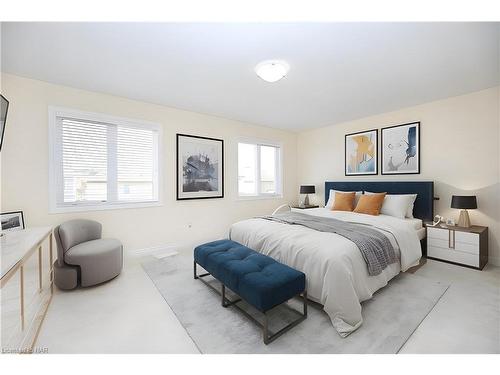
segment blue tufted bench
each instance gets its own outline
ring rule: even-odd
[[[264,343],[267,344],[299,323],[307,317],[307,298],[305,274],[278,262],[271,258],[231,240],[219,240],[198,246],[194,250],[194,278],[199,279],[209,286],[215,289],[212,285],[201,278],[210,275],[222,283],[222,306],[227,307],[231,305],[237,307],[249,317],[256,321],[262,327]],[[303,299],[303,312],[300,317],[277,332],[270,333],[268,327],[268,312],[275,307],[301,294]],[[264,320],[262,324],[235,304],[243,299],[264,314]],[[224,296],[226,287],[238,295],[241,299],[230,301]],[[208,273],[197,275],[197,265],[203,267]]]

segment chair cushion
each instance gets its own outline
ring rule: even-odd
[[[122,246],[121,242],[115,239],[99,239],[95,240],[84,242],[73,247],[68,250],[65,255],[65,259],[66,263],[73,264],[78,264],[82,259],[91,258],[102,258],[111,256],[118,251],[121,251]]]
[[[67,264],[80,266],[81,274],[81,286],[88,286],[98,284],[116,277],[121,271],[123,264],[123,252],[121,242],[115,239],[99,239],[82,243],[73,247],[66,252],[64,259]]]
[[[196,262],[226,286],[256,308],[264,312],[280,304],[305,291],[305,274],[278,262],[270,257],[259,253],[231,240],[220,240],[200,245],[194,249],[194,258]]]

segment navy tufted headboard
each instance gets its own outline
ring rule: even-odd
[[[389,194],[417,194],[413,213],[414,217],[427,221],[432,221],[434,216],[433,204],[434,200],[434,187],[432,181],[407,181],[403,182],[395,181],[374,181],[370,182],[360,181],[347,182],[343,181],[331,182],[327,181],[325,184],[325,205],[329,197],[329,192],[331,189],[343,191],[358,191],[381,192],[386,192]]]

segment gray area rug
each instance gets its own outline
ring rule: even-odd
[[[220,303],[220,296],[200,281],[193,279],[192,258],[188,253],[159,260],[155,259],[144,262],[142,266],[197,346],[201,353],[357,353],[397,353],[418,326],[446,291],[448,286],[416,275],[404,273],[391,280],[388,286],[375,293],[372,299],[363,303],[363,326],[346,338],[341,338],[333,327],[328,316],[319,304],[310,303],[307,319],[267,346],[263,344],[260,327],[246,317],[234,307],[223,308]],[[289,306],[281,306],[272,310],[270,329],[281,327],[297,315],[291,314]],[[259,313],[246,304],[245,310],[258,318]],[[300,302],[293,300],[287,304],[300,310]],[[198,272],[204,271],[198,266]],[[215,285],[219,283],[212,279]]]

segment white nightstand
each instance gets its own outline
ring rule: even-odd
[[[469,228],[453,227],[444,225],[440,226],[433,226],[426,222],[427,232],[427,257],[431,259],[435,259],[482,270],[488,260],[488,228],[480,226],[473,226]]]

